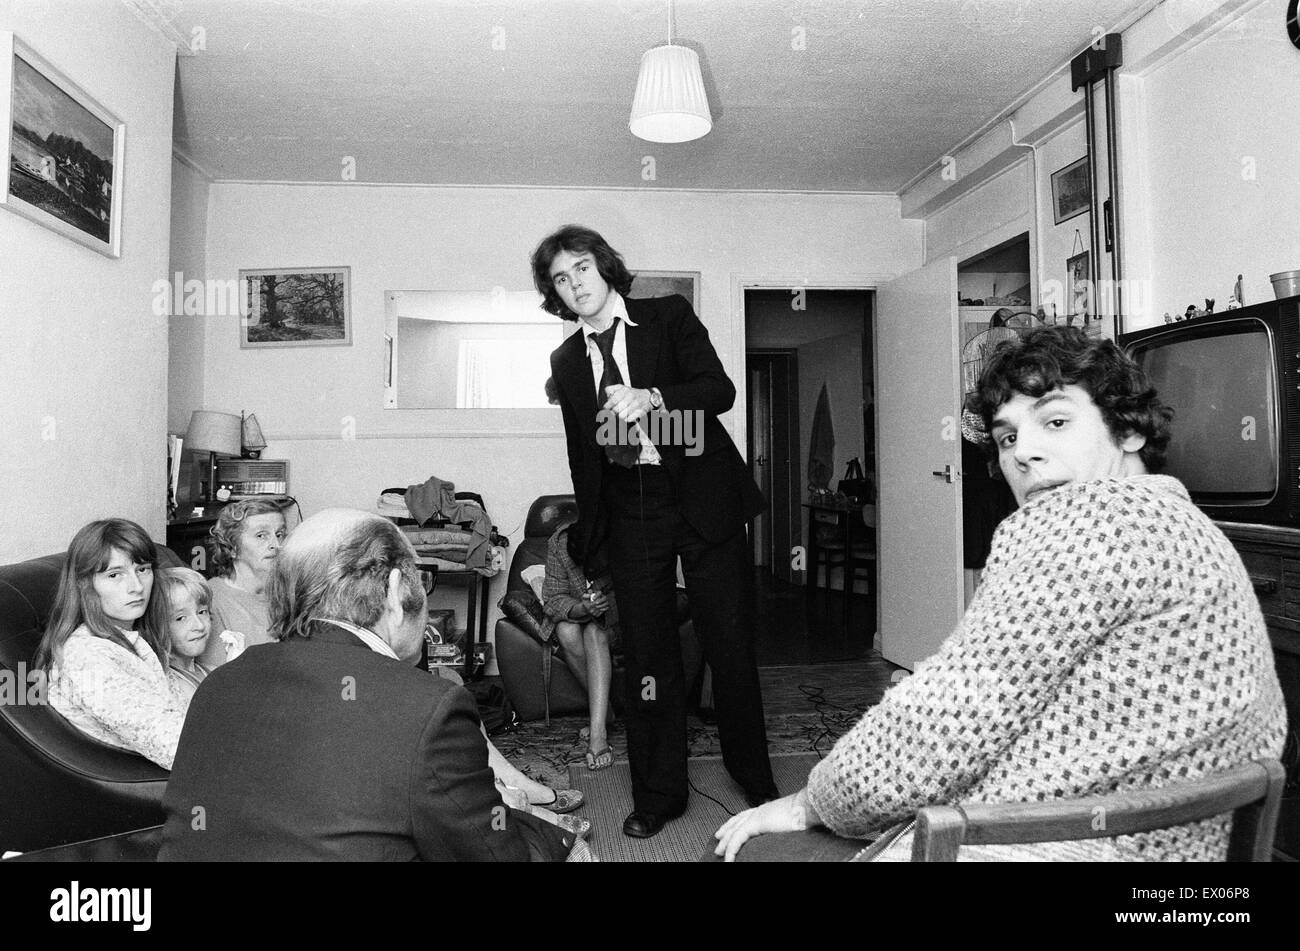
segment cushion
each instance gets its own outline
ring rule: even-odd
[[[545,565],[531,565],[521,572],[521,578],[529,587],[540,602],[544,603],[543,596],[545,577]]]

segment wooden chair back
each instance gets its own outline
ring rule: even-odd
[[[912,858],[914,862],[955,862],[961,845],[994,845],[1070,841],[1135,834],[1184,824],[1233,812],[1227,861],[1270,861],[1286,772],[1277,760],[1260,760],[1191,782],[1096,797],[1029,803],[943,805],[924,807],[917,813]]]

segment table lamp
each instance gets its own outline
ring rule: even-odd
[[[207,479],[201,493],[205,502],[215,502],[216,454],[239,456],[241,452],[242,423],[240,415],[211,411],[197,410],[192,413],[183,448],[208,453]]]

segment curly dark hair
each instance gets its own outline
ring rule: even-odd
[[[573,254],[591,253],[599,274],[612,289],[625,297],[630,292],[633,276],[620,256],[597,231],[582,226],[570,224],[562,227],[542,240],[531,256],[531,265],[536,289],[544,296],[543,309],[565,320],[578,320],[577,316],[563,302],[556,292],[549,272],[556,256],[563,250]]]
[[[980,416],[987,432],[992,432],[992,418],[1000,407],[1019,393],[1036,398],[1068,384],[1085,388],[1098,407],[1110,433],[1117,442],[1132,432],[1145,437],[1145,446],[1138,452],[1149,473],[1158,473],[1164,468],[1174,410],[1161,402],[1142,368],[1110,340],[1091,338],[1078,327],[1045,327],[1032,330],[1019,339],[1000,344],[989,358],[974,390],[966,398],[966,408]],[[990,440],[986,445],[990,455],[997,456],[997,446]]]

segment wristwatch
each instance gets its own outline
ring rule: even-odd
[[[657,411],[663,408],[663,398],[658,388],[650,388],[650,402],[651,408]]]

